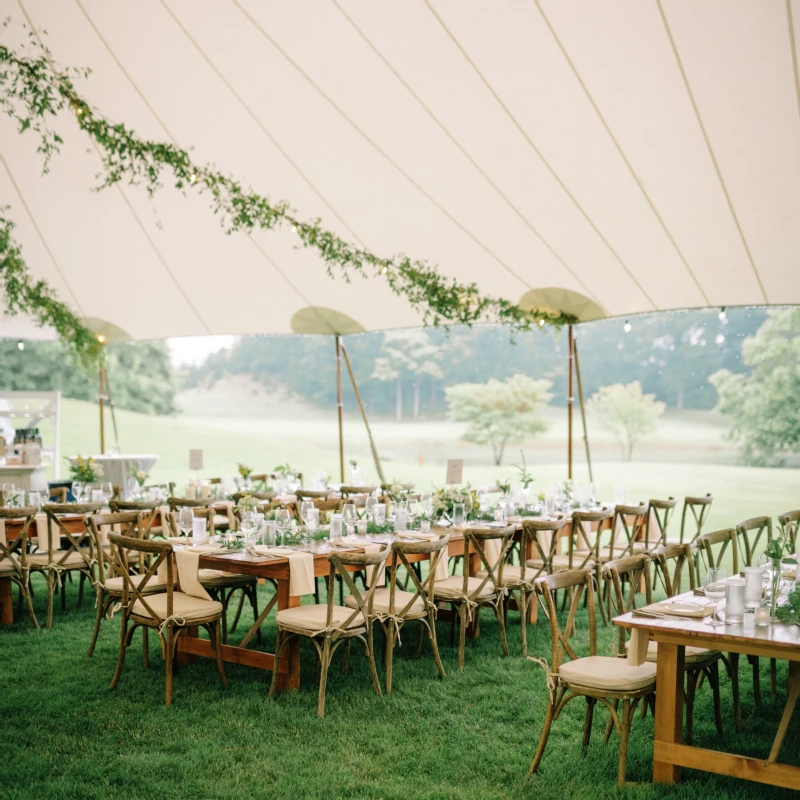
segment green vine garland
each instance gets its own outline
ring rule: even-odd
[[[321,226],[321,220],[301,221],[287,202],[274,203],[209,165],[194,164],[186,151],[172,144],[141,139],[124,124],[111,122],[89,104],[76,90],[71,79],[88,75],[89,70],[57,69],[48,50],[30,33],[29,38],[32,55],[24,55],[0,44],[0,107],[18,123],[20,133],[33,132],[39,136],[38,152],[43,153],[45,173],[51,157],[60,150],[63,139],[49,123],[67,108],[72,111],[79,125],[98,146],[104,169],[98,190],[126,179],[129,184],[144,186],[151,196],[162,186],[166,175],[180,191],[194,190],[210,196],[212,210],[220,217],[226,233],[289,226],[305,247],[316,248],[332,278],[336,272],[349,281],[351,273],[384,278],[394,293],[405,298],[421,315],[425,325],[466,324],[482,321],[508,325],[513,332],[530,330],[535,324],[559,326],[577,321],[572,315],[537,309],[525,310],[505,299],[482,296],[475,283],[463,284],[443,276],[426,262],[413,260],[402,254],[385,259],[347,242]],[[37,299],[32,295],[19,307],[34,311]],[[69,321],[73,336],[77,330],[74,317]],[[4,259],[0,268],[7,270]],[[69,317],[61,315],[62,324]]]

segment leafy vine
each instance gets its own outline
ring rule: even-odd
[[[194,164],[188,152],[170,143],[142,139],[124,124],[110,121],[86,101],[76,89],[72,79],[87,76],[88,70],[57,68],[48,50],[30,33],[30,55],[0,45],[0,108],[17,123],[20,133],[32,132],[39,137],[38,151],[43,155],[45,173],[52,156],[60,150],[63,140],[51,122],[65,111],[70,111],[82,130],[97,144],[103,166],[98,190],[125,180],[132,185],[142,185],[151,196],[168,180],[182,192],[193,190],[209,196],[212,210],[219,216],[226,233],[290,226],[304,247],[317,249],[330,277],[342,276],[349,281],[351,274],[384,279],[395,294],[403,297],[419,312],[425,325],[471,324],[481,321],[505,324],[515,332],[546,324],[558,326],[577,321],[570,315],[542,309],[525,310],[508,300],[482,295],[475,283],[462,283],[441,275],[433,266],[400,254],[385,259],[342,239],[322,226],[320,219],[305,221],[285,202],[273,202],[208,164]],[[72,321],[72,333],[78,330]]]

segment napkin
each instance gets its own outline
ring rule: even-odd
[[[198,578],[199,562],[200,553],[192,552],[189,548],[177,551],[174,551],[175,559],[180,587],[181,592],[199,598],[210,601],[212,599],[200,583]]]
[[[48,553],[51,549],[50,544],[52,541],[52,550],[55,551],[59,550],[61,545],[60,530],[55,526],[50,525],[46,514],[40,513],[35,516],[36,533],[39,551],[42,553]]]
[[[634,667],[642,665],[646,661],[649,645],[649,633],[648,629],[632,628],[630,643],[627,654],[627,661],[628,665]]]
[[[0,518],[0,544],[5,545],[7,544],[5,528],[5,520]]]
[[[692,618],[703,618],[711,615],[714,611],[714,607],[712,603],[704,604],[697,603],[690,608],[687,607],[685,602],[681,605],[677,605],[669,601],[665,601],[651,604],[640,609],[635,609],[633,613],[636,614],[637,610],[647,613],[658,614],[665,614],[671,616],[678,616]]]
[[[289,563],[290,581],[290,595],[297,596],[313,593],[315,585],[314,572],[314,559],[312,554],[293,550],[289,548],[260,545],[256,545],[251,549],[257,553],[282,557],[287,559]]]
[[[191,552],[202,554],[215,553],[224,551],[226,549],[220,545],[210,544],[204,544],[202,545],[195,545],[187,547],[186,549]]]

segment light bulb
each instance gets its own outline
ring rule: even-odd
[[[18,344],[18,349],[21,351],[23,351],[25,347],[25,346],[24,342],[20,341]]]
[[[98,342],[102,344],[105,343],[106,339],[105,335],[99,334],[98,333],[97,338]]]
[[[717,345],[721,345],[725,342],[725,337],[722,333],[718,334],[715,341],[716,341]]]
[[[719,320],[724,322],[727,318],[725,307],[722,307],[718,315]]]
[[[626,321],[623,327],[623,329],[625,333],[629,333],[631,331],[632,327],[629,321]]]
[[[538,324],[540,328],[543,328],[545,323],[545,320],[543,319],[539,319]]]

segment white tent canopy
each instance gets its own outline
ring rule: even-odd
[[[800,303],[796,266],[800,245],[800,104],[796,40],[800,35],[800,0],[694,0],[475,0],[296,2],[252,0],[116,0],[0,0],[0,12],[15,22],[3,41],[21,41],[23,21],[47,32],[43,38],[60,64],[91,67],[94,73],[78,87],[103,113],[154,139],[172,140],[275,200],[286,199],[306,218],[319,217],[338,234],[384,256],[403,251],[493,295],[582,312],[583,318],[692,307]],[[59,126],[67,142],[44,177],[34,135],[20,136],[5,116],[0,121],[0,204],[10,206],[27,263],[83,315],[118,338],[147,339],[182,335],[357,331],[419,325],[421,319],[379,279],[330,280],[314,251],[298,249],[290,231],[225,235],[203,199],[164,188],[151,202],[141,188],[121,186],[94,193],[99,159],[85,135],[66,117]],[[0,324],[0,336],[30,336],[30,323],[13,318]]]

